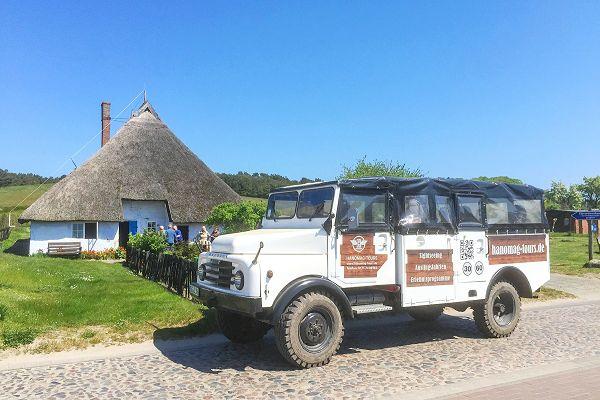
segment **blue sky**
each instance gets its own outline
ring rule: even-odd
[[[72,163],[57,173],[56,168],[99,130],[100,101],[111,100],[113,116],[144,88],[164,122],[214,170],[219,172],[256,171],[278,173],[295,178],[306,177],[334,178],[342,166],[363,157],[403,162],[426,171],[431,176],[471,177],[482,175],[510,175],[546,189],[553,179],[575,184],[582,176],[599,174],[600,89],[600,3],[588,2],[333,2],[59,2],[1,1],[0,5],[0,168],[46,175],[69,173]],[[79,165],[99,148],[99,138],[74,159]]]

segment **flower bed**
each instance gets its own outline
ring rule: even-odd
[[[120,247],[117,249],[108,249],[100,251],[93,251],[95,250],[87,251],[82,251],[80,256],[82,259],[97,260],[122,259],[126,259],[126,250],[124,247]]]

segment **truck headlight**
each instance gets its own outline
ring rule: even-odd
[[[204,265],[201,265],[198,267],[197,276],[199,280],[204,280],[206,276],[206,269]]]
[[[243,289],[244,285],[244,273],[243,275],[242,271],[238,270],[234,275],[232,279],[232,282],[236,288],[236,289],[241,290]]]

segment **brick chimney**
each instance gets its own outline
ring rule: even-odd
[[[101,141],[101,148],[109,141],[110,137],[110,102],[101,102],[101,124],[102,128]]]

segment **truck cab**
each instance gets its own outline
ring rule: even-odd
[[[471,306],[477,327],[488,337],[506,337],[515,329],[520,316],[520,297],[529,297],[549,279],[547,222],[543,211],[543,192],[531,186],[449,179],[372,177],[283,187],[271,192],[260,228],[252,231],[219,236],[213,243],[211,251],[200,256],[196,280],[189,288],[192,296],[217,309],[217,320],[222,331],[231,341],[248,342],[259,340],[273,326],[279,351],[292,364],[303,368],[326,364],[336,352],[342,340],[344,320],[376,312],[407,312],[417,320],[435,320],[447,306],[463,311]]]

